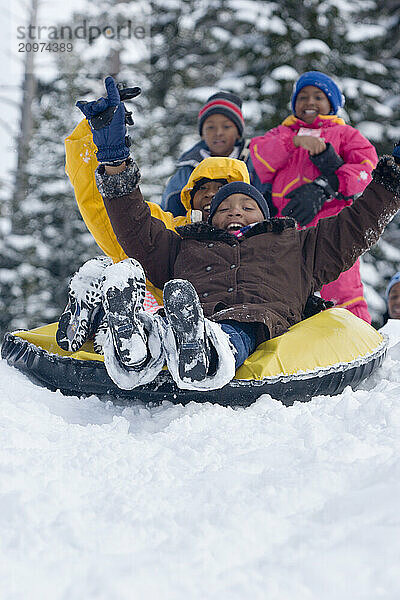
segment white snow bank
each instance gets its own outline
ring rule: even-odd
[[[381,371],[355,392],[348,389],[339,397],[321,397],[287,408],[265,395],[247,409],[233,409],[205,404],[146,406],[118,407],[93,397],[83,400],[35,387],[25,377],[0,360],[0,575],[2,598],[40,600],[123,600],[127,599],[200,600],[286,600],[338,600],[397,600],[400,587],[399,555],[400,445],[400,347],[395,344]],[[385,331],[394,339],[399,333],[399,322],[388,324]]]
[[[389,319],[388,321],[379,331],[384,334],[388,336],[389,342],[389,348],[391,348],[400,342],[400,320],[393,319]]]

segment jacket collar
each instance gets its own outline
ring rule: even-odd
[[[222,241],[230,245],[237,244],[238,238],[225,230],[216,228],[205,222],[199,222],[182,226],[176,228],[177,233],[184,239],[195,239],[200,241],[204,240]],[[296,227],[296,223],[294,219],[290,218],[273,218],[258,223],[246,232],[241,240],[263,233],[270,233],[279,234],[288,229],[292,229]]]
[[[204,158],[204,153],[201,152],[204,151],[209,152],[208,145],[202,140],[197,143],[191,148],[183,153],[178,160],[177,167],[188,166],[196,167]],[[242,160],[242,155],[244,150],[251,140],[242,138],[235,144],[238,148],[238,156],[237,158]]]
[[[318,115],[312,123],[308,124],[298,118],[294,115],[289,115],[282,123],[283,126],[286,126],[291,128],[298,129],[299,127],[313,129],[317,129],[321,127],[327,127],[339,124],[340,125],[344,125],[346,124],[344,120],[336,115]]]

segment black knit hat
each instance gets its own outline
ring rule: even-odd
[[[206,103],[199,112],[198,119],[198,124],[200,136],[202,135],[203,124],[208,117],[214,114],[222,114],[231,120],[236,125],[240,137],[242,137],[244,128],[244,119],[241,111],[242,101],[238,96],[232,93],[221,91],[209,97]]]
[[[218,207],[225,199],[234,194],[241,193],[251,198],[256,202],[264,216],[265,219],[270,219],[270,214],[268,205],[263,195],[253,186],[244,182],[239,181],[235,181],[221,187],[211,200],[210,213],[208,220],[210,224],[214,215]]]

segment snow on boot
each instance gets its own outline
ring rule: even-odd
[[[107,329],[108,329],[108,323],[103,309],[97,322],[99,323],[95,331],[95,336],[93,342],[94,350],[96,353],[103,354],[103,347]],[[144,304],[144,308],[145,312],[150,312],[148,313],[153,314],[159,310],[160,306],[157,301],[151,293],[146,289]]]
[[[204,322],[207,347],[212,348],[216,355],[216,364],[207,373],[205,378],[199,381],[180,377],[180,360],[179,349],[174,331],[170,325],[163,320],[163,343],[167,365],[170,373],[175,382],[180,389],[185,389],[203,391],[218,389],[222,388],[232,380],[235,375],[235,364],[234,349],[230,342],[229,337],[222,329],[219,324],[211,321],[205,317]]]
[[[146,286],[144,271],[140,263],[133,259],[129,258],[107,267],[103,283],[103,304],[109,330],[116,353],[120,361],[125,367],[140,368],[146,361],[148,354],[147,338],[142,322],[138,317],[140,313],[144,311],[143,304],[145,296]]]
[[[163,328],[163,318],[158,315],[153,315],[147,312],[140,312],[137,319],[142,323],[148,340],[148,357],[144,364],[140,367],[131,368],[123,365],[118,358],[109,327],[102,333],[100,342],[103,349],[105,367],[109,376],[118,387],[125,390],[130,390],[136,387],[148,384],[154,380],[163,368],[165,361],[164,347],[162,342]]]
[[[165,284],[163,292],[164,309],[167,320],[174,333],[178,354],[179,376],[182,380],[201,381],[205,379],[209,364],[209,351],[206,343],[203,311],[196,290],[188,280],[176,279],[170,281]]]
[[[112,264],[112,260],[104,256],[100,256],[86,262],[72,277],[69,285],[68,302],[59,320],[56,336],[57,343],[62,349],[72,352],[79,350],[86,341],[94,334],[97,324],[102,301],[102,294],[101,287],[106,267]]]

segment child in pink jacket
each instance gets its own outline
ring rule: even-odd
[[[367,139],[337,116],[337,112],[344,104],[344,97],[335,82],[328,76],[317,71],[303,73],[296,83],[291,100],[292,114],[279,126],[252,140],[250,146],[253,164],[262,183],[272,183],[272,201],[277,210],[276,216],[290,216],[296,219],[300,228],[314,226],[322,218],[335,215],[352,202],[354,197],[362,192],[371,180],[371,174],[378,161],[375,149]],[[325,299],[334,301],[336,305],[347,308],[356,315],[370,323],[371,319],[363,293],[358,260],[349,271],[343,272],[335,282],[322,287],[321,296]]]

